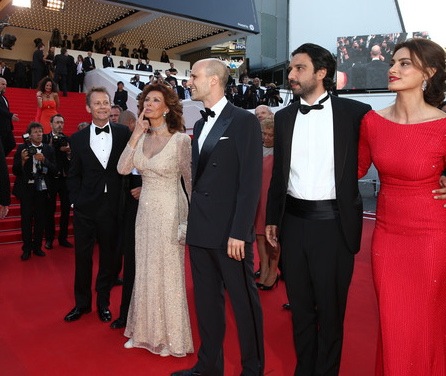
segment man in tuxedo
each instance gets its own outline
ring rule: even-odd
[[[203,375],[224,376],[223,342],[225,331],[225,289],[228,293],[237,325],[243,375],[256,376],[263,375],[264,359],[262,313],[254,277],[253,264],[254,220],[260,192],[262,171],[262,147],[260,125],[255,115],[229,104],[224,95],[228,75],[226,65],[218,59],[207,59],[196,62],[193,66],[188,84],[191,88],[192,100],[202,101],[206,109],[202,118],[195,123],[192,150],[192,168],[193,186],[188,220],[187,241],[190,247],[190,257],[194,286],[195,300],[201,344],[196,365],[192,369],[175,372],[173,376]]]
[[[182,87],[184,91],[184,99],[191,99],[191,93],[190,89],[187,84],[188,79],[183,79],[182,82]]]
[[[172,77],[166,80],[171,86],[173,91],[174,90],[175,91],[180,99],[185,99],[185,91],[183,87],[184,86],[177,86],[177,81],[175,80],[176,79]]]
[[[125,69],[133,70],[134,69],[134,65],[132,64],[130,59],[127,59],[126,66],[125,64]]]
[[[0,61],[0,78],[4,78],[7,82],[8,84],[12,84],[12,74],[10,69],[3,60],[1,63]]]
[[[45,231],[45,249],[53,249],[53,242],[55,235],[55,223],[56,201],[57,195],[59,195],[60,203],[60,214],[58,242],[61,247],[71,248],[74,246],[67,240],[68,234],[68,230],[70,210],[70,203],[68,195],[68,190],[66,180],[70,164],[71,150],[68,137],[63,133],[64,123],[64,117],[60,114],[55,114],[50,118],[51,132],[43,135],[43,143],[53,146],[55,156],[56,170],[53,179],[53,183],[49,192],[49,198],[46,212]]]
[[[102,61],[103,68],[112,67],[113,69],[114,65],[113,59],[111,55],[111,51],[107,49],[106,54],[103,58]]]
[[[146,71],[151,72],[153,72],[153,67],[150,63],[150,60],[146,60]]]
[[[87,104],[86,109],[93,116],[91,125],[71,135],[71,163],[67,181],[70,199],[74,209],[75,263],[75,279],[74,283],[75,301],[75,307],[64,317],[67,322],[78,320],[82,315],[91,311],[92,301],[91,283],[92,279],[92,260],[93,250],[96,240],[99,247],[99,268],[96,280],[96,287],[97,297],[96,302],[99,319],[104,322],[109,322],[112,317],[109,309],[110,299],[110,293],[115,277],[118,258],[117,246],[118,224],[118,210],[122,186],[122,176],[118,174],[116,167],[120,156],[126,145],[130,135],[128,128],[114,123],[109,122],[111,106],[111,97],[104,87],[97,87],[90,90],[86,97]]]
[[[67,89],[68,91],[67,83],[67,79],[69,72],[69,60],[68,56],[67,49],[63,47],[60,51],[60,54],[56,55],[54,59],[55,72],[54,73],[55,82],[59,85],[60,90],[63,92],[63,96],[67,96]]]
[[[248,75],[243,74],[240,78],[242,83],[238,85],[237,86],[238,92],[238,96],[240,99],[240,107],[247,109],[252,107],[253,92],[249,84],[249,79]]]
[[[143,63],[141,58],[138,58],[138,61],[135,67],[136,70],[142,71],[146,71],[147,69],[147,65],[144,63]]]
[[[253,80],[253,84],[251,87],[252,95],[251,102],[249,105],[249,109],[254,109],[258,106],[264,104],[266,104],[265,91],[265,90],[260,87],[261,82],[259,77],[255,77]]]
[[[83,68],[85,72],[87,72],[96,69],[95,62],[93,58],[92,57],[92,51],[88,51],[87,53],[87,57],[84,58],[83,64]]]
[[[141,81],[140,82],[140,78],[139,74],[137,74],[133,77],[135,78],[131,80],[131,84],[135,86],[142,91],[144,89],[145,83]]]
[[[24,143],[18,147],[14,156],[13,167],[12,171],[16,178],[13,189],[13,193],[20,201],[21,224],[22,238],[23,243],[22,248],[23,253],[21,256],[22,261],[26,261],[31,257],[31,253],[41,257],[47,255],[41,250],[46,212],[49,195],[49,191],[53,182],[52,177],[54,175],[56,168],[54,161],[54,151],[52,147],[42,143],[43,129],[41,123],[31,122],[27,129],[28,137]]]
[[[13,133],[13,121],[19,121],[18,115],[9,111],[9,103],[4,94],[5,94],[7,87],[7,82],[5,78],[0,78],[0,141],[2,144],[5,157],[13,150],[16,145],[15,139]]]
[[[357,157],[360,120],[372,107],[363,103],[331,96],[328,92],[332,87],[336,63],[330,52],[319,46],[308,43],[301,46],[292,53],[288,78],[294,94],[300,96],[299,100],[275,114],[274,166],[267,200],[266,237],[272,246],[277,248],[279,241],[282,249],[282,265],[292,316],[295,347],[298,360],[295,376],[308,375],[338,375],[342,348],[343,326],[348,290],[353,272],[354,254],[359,251],[362,226],[362,200],[359,192],[357,178]]]

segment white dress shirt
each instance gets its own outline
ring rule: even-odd
[[[333,118],[331,99],[329,99],[323,103],[324,108],[320,110],[312,110],[307,114],[303,114],[299,111],[295,120],[292,142],[290,170],[289,180],[287,193],[296,198],[307,200],[328,200],[336,198],[335,180],[334,171],[334,151]],[[316,100],[314,104],[316,104],[328,94],[326,92]],[[302,98],[300,103],[308,105]]]
[[[207,121],[206,121],[198,139],[199,152],[200,150],[200,153],[205,140],[222,111],[226,105],[228,100],[224,96],[210,109],[215,112],[215,116],[213,117],[208,117]]]
[[[106,169],[110,155],[112,147],[112,130],[110,125],[108,122],[104,127],[109,125],[110,131],[109,133],[103,132],[97,135],[95,129],[97,127],[93,122],[90,127],[90,146],[99,161],[105,170]],[[107,187],[106,185],[103,192],[107,192]]]

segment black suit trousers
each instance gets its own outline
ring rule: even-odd
[[[237,325],[243,369],[242,374],[246,376],[256,376],[263,375],[264,354],[263,343],[263,321],[259,297],[254,278],[253,267],[253,251],[252,244],[245,243],[245,259],[241,262],[227,257],[227,249],[212,249],[190,246],[190,254],[192,273],[194,284],[195,301],[201,344],[198,354],[197,368],[203,376],[224,376],[223,359],[223,342],[225,331],[225,287],[232,305]]]
[[[75,258],[75,296],[76,306],[80,308],[90,308],[92,300],[91,284],[92,282],[93,254],[93,250],[96,240],[99,247],[99,270],[96,278],[97,306],[101,308],[109,307],[110,301],[110,291],[114,281],[117,261],[118,257],[117,238],[118,231],[117,220],[117,214],[113,209],[116,205],[105,192],[98,201],[94,211],[84,212],[74,209]]]
[[[40,249],[42,245],[43,234],[46,214],[46,209],[48,202],[48,190],[40,191],[35,190],[34,184],[30,184],[26,184],[20,197],[21,226],[23,245],[22,247],[23,251],[29,252]]]
[[[287,293],[291,307],[293,324],[293,333],[298,362],[295,372],[295,376],[312,376],[316,375],[337,376],[339,371],[343,338],[343,325],[348,291],[352,276],[354,263],[354,256],[348,249],[341,230],[339,219],[317,220],[304,219],[289,213],[285,212],[283,219],[280,237],[284,273]]]
[[[46,213],[45,234],[46,241],[53,241],[55,237],[55,218],[57,195],[59,195],[60,203],[60,215],[59,228],[58,241],[66,241],[68,236],[68,230],[70,210],[70,205],[68,191],[65,177],[59,177],[54,179],[50,192]]]

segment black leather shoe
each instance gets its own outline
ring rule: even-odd
[[[44,244],[45,249],[51,250],[52,248],[53,250],[53,245],[52,241],[46,241],[45,246]]]
[[[21,260],[24,261],[28,260],[31,256],[31,252],[29,251],[23,251],[22,255],[21,256]]]
[[[84,314],[91,312],[91,308],[82,308],[74,307],[65,317],[64,319],[65,321],[70,322],[78,320]]]
[[[123,317],[119,317],[119,318],[112,322],[110,326],[113,329],[120,329],[126,327],[126,323],[127,319]]]
[[[59,243],[60,246],[67,248],[73,248],[73,244],[66,240],[60,240]]]
[[[291,310],[290,304],[288,303],[286,303],[281,306],[286,310]]]
[[[37,249],[33,250],[33,253],[37,256],[41,257],[46,256],[46,253],[40,249]]]
[[[194,368],[191,369],[189,369],[173,372],[175,373],[171,373],[171,376],[199,376],[202,374],[199,372]]]
[[[99,319],[103,322],[110,322],[112,318],[111,312],[110,312],[109,308],[98,308],[98,313]]]

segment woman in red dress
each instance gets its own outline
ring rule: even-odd
[[[59,100],[57,84],[49,77],[45,77],[40,81],[38,85],[37,100],[37,112],[35,120],[43,125],[45,134],[50,132],[51,130],[50,120],[52,116],[58,113],[59,105]]]
[[[439,178],[445,169],[446,151],[446,114],[436,107],[444,100],[444,93],[446,89],[445,52],[438,44],[425,39],[412,39],[397,45],[390,64],[388,89],[397,93],[394,105],[376,112],[372,111],[365,115],[361,128],[359,151],[359,177],[365,175],[371,163],[378,169],[381,185],[378,198],[376,224],[372,241],[372,262],[374,283],[378,301],[380,328],[375,375],[415,376],[424,375],[435,376],[446,375],[446,213],[442,201],[436,200],[433,191],[439,188]]]

